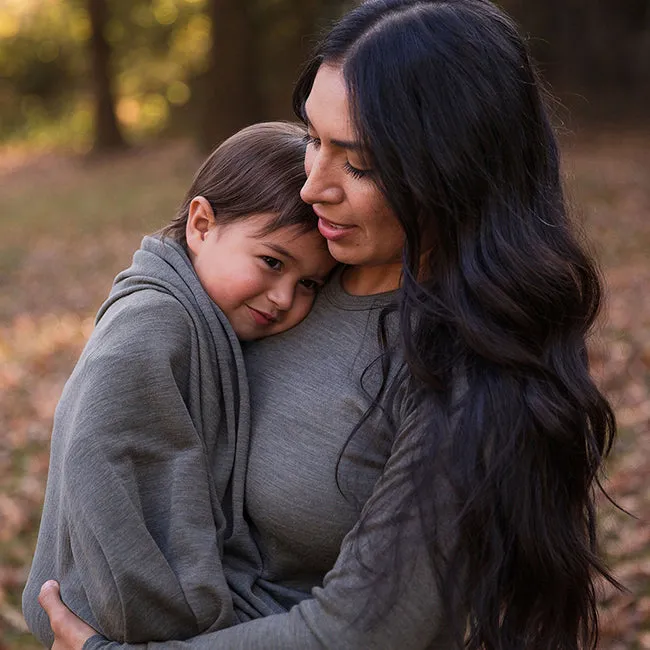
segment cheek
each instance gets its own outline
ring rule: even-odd
[[[214,301],[223,309],[238,307],[243,301],[248,300],[261,292],[261,283],[259,275],[246,269],[241,269],[241,273],[233,273],[223,274],[216,282],[211,285],[211,291],[208,291]]]
[[[399,221],[381,193],[376,188],[365,193],[359,197],[360,205],[363,208],[363,212],[368,229],[379,232],[382,237],[393,238],[395,235],[399,237],[402,232],[402,227]]]
[[[296,296],[293,307],[291,311],[291,322],[293,326],[302,321],[309,313],[314,303],[315,297],[301,296]]]
[[[351,187],[347,193],[349,201],[354,204],[354,209],[357,215],[361,216],[368,226],[378,225],[385,220],[387,214],[390,212],[382,194],[370,180],[364,180],[354,181],[357,187]]]
[[[374,242],[377,250],[381,250],[384,256],[391,259],[400,259],[405,239],[404,231],[401,224],[382,196],[375,196],[373,203],[373,210],[368,213],[369,235]]]

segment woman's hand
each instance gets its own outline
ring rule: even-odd
[[[38,599],[39,603],[48,615],[55,640],[51,650],[82,650],[84,642],[97,633],[94,629],[85,623],[68,609],[62,601],[60,596],[59,585],[56,581],[48,581],[41,588]]]

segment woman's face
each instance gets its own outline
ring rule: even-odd
[[[301,192],[302,199],[312,205],[319,218],[319,230],[327,240],[331,255],[340,262],[357,267],[353,272],[366,278],[358,289],[373,292],[397,287],[401,270],[401,253],[404,241],[403,229],[373,180],[373,171],[367,168],[360,143],[356,140],[351,120],[345,83],[340,71],[337,67],[322,65],[318,72],[305,106],[309,138],[305,162],[308,179]]]

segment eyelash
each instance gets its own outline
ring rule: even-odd
[[[344,168],[346,172],[356,179],[361,179],[367,177],[371,174],[371,170],[362,170],[355,167],[351,165],[349,161],[346,161]],[[317,149],[321,146],[321,140],[309,134],[304,135],[304,140],[307,146],[312,146]]]
[[[344,166],[346,172],[356,179],[361,179],[368,176],[370,174],[370,170],[361,170],[353,166],[347,161]]]
[[[319,148],[321,143],[320,139],[314,137],[307,133],[304,137],[303,139],[306,145],[309,146],[314,146],[315,148]]]
[[[314,280],[305,279],[300,281],[300,284],[306,289],[311,292],[317,293],[321,289],[322,285]],[[310,284],[310,286],[307,286],[306,282]]]
[[[273,271],[281,271],[282,269],[283,263],[279,260],[271,256],[261,256],[261,258],[268,267]],[[316,292],[320,289],[322,285],[316,281],[308,279],[300,280],[300,284],[306,289],[311,292]]]
[[[275,271],[278,271],[282,269],[282,262],[279,260],[270,256],[261,256],[261,259],[266,263],[268,267]]]

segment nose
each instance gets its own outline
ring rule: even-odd
[[[305,168],[307,179],[300,192],[301,197],[304,202],[310,204],[324,203],[329,204],[336,204],[341,202],[343,198],[343,190],[336,180],[337,176],[334,172],[332,162],[321,149],[316,151],[313,147],[308,147],[305,158]]]
[[[292,306],[294,300],[295,290],[295,283],[287,278],[284,279],[284,281],[274,284],[267,293],[267,297],[279,311],[288,311]]]

